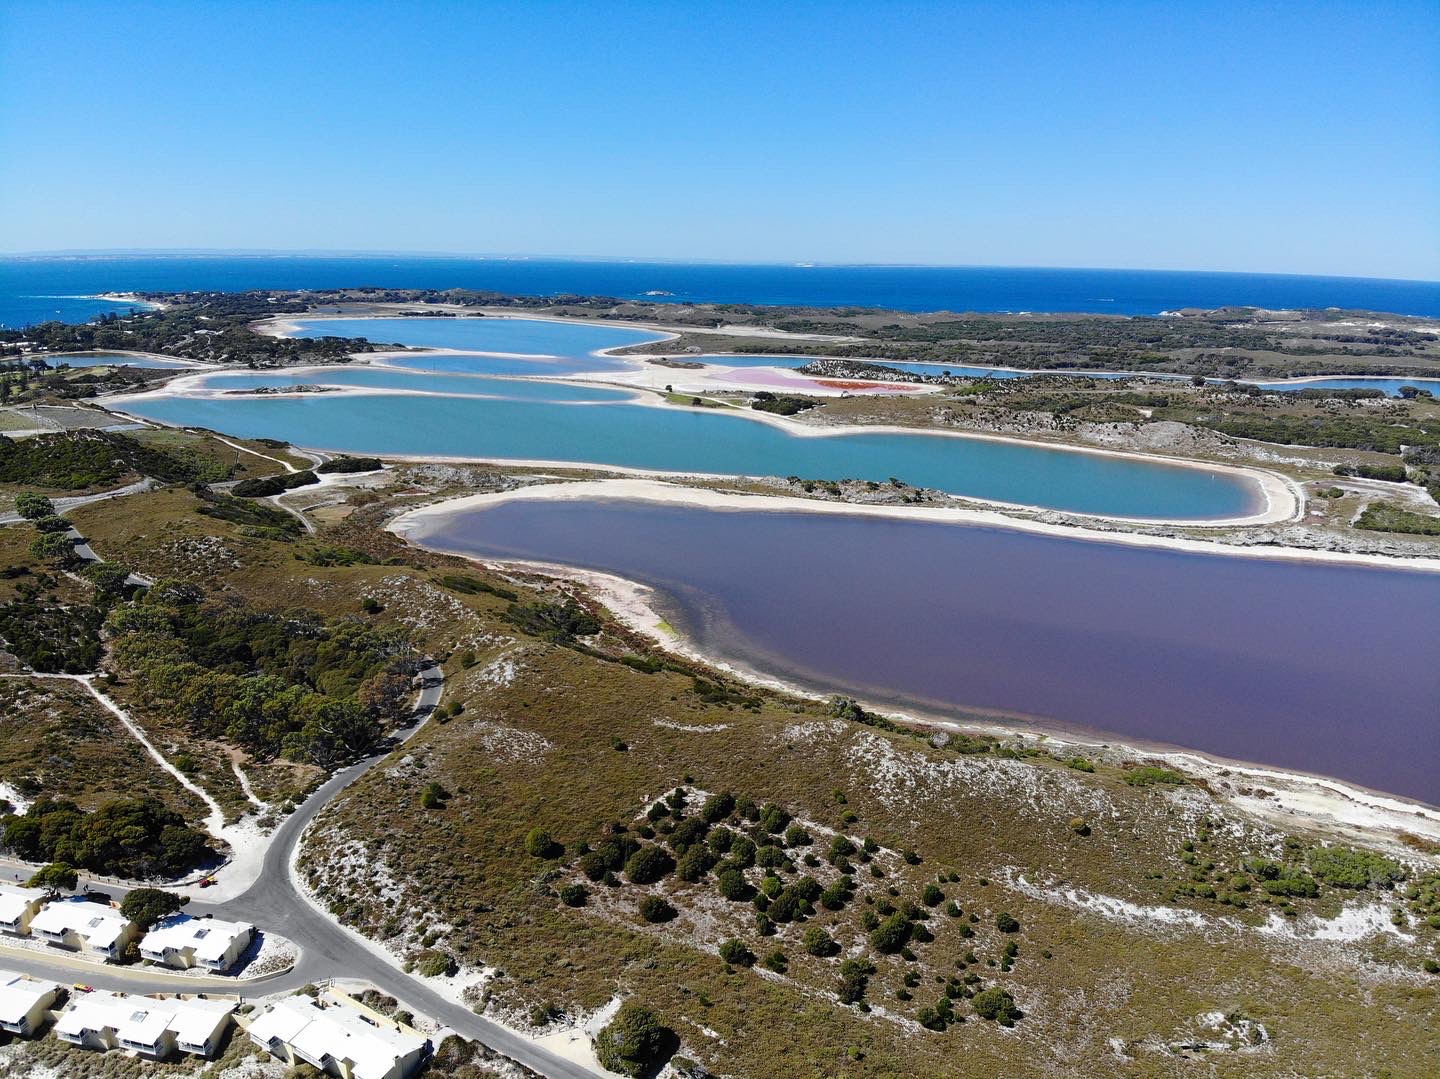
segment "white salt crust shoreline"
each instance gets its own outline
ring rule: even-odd
[[[888,702],[861,701],[864,705],[907,722],[952,731],[976,731],[1082,749],[1103,746],[1136,758],[1162,759],[1217,786],[1237,777],[1273,785],[1270,796],[1216,794],[1243,811],[1287,828],[1303,822],[1395,847],[1402,833],[1440,843],[1440,808],[1320,775],[1245,762],[1169,745],[1098,734],[1083,735],[1025,715],[993,712],[998,722],[958,721],[940,714],[893,706]],[[516,499],[607,499],[695,505],[727,509],[773,509],[796,512],[901,514],[883,512],[890,507],[859,507],[772,496],[736,496],[632,479],[541,485],[503,493],[462,497],[411,510],[390,522],[386,529],[415,546],[481,563],[486,561],[427,541],[450,516]],[[493,564],[575,580],[586,586],[622,623],[670,650],[756,685],[815,700],[827,700],[831,693],[707,654],[663,618],[654,605],[655,589],[617,575],[544,561],[504,559]],[[983,511],[934,510],[922,514],[962,514],[975,523],[1074,537],[1078,531],[1091,541],[1169,547],[1200,552],[1256,556],[1250,549],[1205,542],[1098,532],[1022,521]],[[1334,560],[1374,563],[1371,556],[1326,552],[1294,552],[1300,557],[1335,554]],[[1403,561],[1416,563],[1406,568],[1437,573],[1440,565],[1430,561],[1392,559],[1382,563],[1392,568]],[[1266,552],[1259,557],[1286,558],[1287,554]],[[984,709],[956,709],[984,715]]]

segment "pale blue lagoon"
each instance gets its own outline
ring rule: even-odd
[[[561,461],[649,470],[730,475],[798,475],[809,478],[898,479],[964,496],[1111,516],[1198,519],[1243,516],[1260,510],[1263,496],[1254,482],[1235,474],[1015,443],[934,435],[858,431],[810,438],[743,416],[627,403],[581,404],[535,399],[539,384],[525,384],[518,399],[372,394],[325,394],[291,397],[156,397],[127,404],[131,413],[176,425],[201,426],[245,437],[267,437],[325,449],[399,456]]]

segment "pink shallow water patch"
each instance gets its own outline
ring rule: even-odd
[[[749,368],[711,375],[711,381],[736,384],[765,386],[799,392],[805,391],[832,394],[843,388],[856,393],[897,394],[920,392],[922,387],[908,384],[851,380],[817,380],[759,368]]]

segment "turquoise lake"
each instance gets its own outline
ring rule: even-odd
[[[126,410],[165,423],[206,427],[242,436],[276,438],[315,448],[400,456],[559,461],[673,472],[885,481],[891,478],[964,496],[1108,516],[1200,520],[1248,515],[1261,509],[1264,497],[1253,480],[1230,473],[1008,442],[930,434],[863,431],[808,436],[734,412],[684,409],[633,403],[623,391],[495,378],[471,378],[453,371],[511,373],[492,356],[407,357],[414,371],[349,368],[286,374],[250,373],[207,377],[206,386],[240,389],[325,382],[368,387],[377,393],[210,397],[163,395],[130,403]],[[594,362],[593,350],[654,339],[654,334],[620,328],[506,319],[319,320],[304,327],[332,331],[343,320],[346,332],[376,340],[405,333],[412,342],[506,353],[525,348],[565,351],[583,363]],[[436,359],[452,360],[451,374],[428,370]],[[387,394],[383,390],[409,388],[437,395]]]
[[[537,374],[536,361],[477,355],[403,357],[413,371],[345,368],[287,374],[251,373],[207,377],[206,386],[242,389],[318,382],[452,394],[504,394],[497,397],[370,393],[216,397],[158,396],[127,404],[132,413],[170,424],[206,427],[246,437],[268,437],[316,448],[402,456],[557,461],[685,473],[902,481],[967,497],[1118,517],[1202,520],[1249,515],[1263,507],[1263,495],[1253,480],[1231,473],[1025,444],[933,434],[862,431],[808,436],[734,412],[690,410],[633,403],[623,391],[493,378],[466,377],[461,372],[510,375],[514,364]],[[301,323],[301,332],[358,336],[482,352],[567,354],[579,366],[608,361],[593,351],[652,340],[659,335],[625,328],[515,319],[401,319],[314,320]]]

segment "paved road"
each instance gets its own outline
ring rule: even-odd
[[[68,510],[84,505],[146,491],[157,485],[155,480],[146,477],[136,482],[115,490],[89,495],[56,498],[52,500],[57,514],[62,515]],[[24,520],[17,512],[0,513],[0,525],[18,523]]]
[[[0,951],[0,966],[65,983],[80,982],[100,988],[139,993],[157,993],[219,989],[253,995],[277,993],[333,978],[365,980],[400,1001],[417,1014],[423,1014],[551,1079],[593,1079],[594,1072],[537,1046],[533,1041],[478,1015],[412,978],[379,954],[364,939],[337,923],[328,913],[316,907],[296,888],[291,870],[299,841],[308,824],[346,787],[389,756],[382,753],[334,774],[274,831],[257,880],[241,895],[218,904],[193,899],[186,908],[187,913],[247,921],[288,937],[301,951],[292,970],[252,981],[175,976],[145,968],[118,968],[86,963],[83,969],[63,955],[17,948]],[[421,672],[421,687],[412,726],[402,734],[402,743],[415,734],[440,702],[444,684],[441,669],[433,665]],[[126,889],[97,883],[94,887],[119,898]]]

